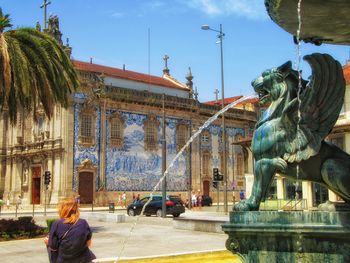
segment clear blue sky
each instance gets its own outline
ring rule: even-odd
[[[220,72],[220,47],[216,42],[216,32],[201,30],[201,25],[206,24],[217,30],[222,23],[225,36],[223,44],[224,50],[225,97],[240,95],[246,95],[254,93],[249,83],[265,69],[277,66],[289,60],[295,62],[297,58],[295,45],[292,40],[292,36],[272,22],[266,13],[263,0],[98,0],[52,0],[48,8],[48,14],[59,15],[63,43],[68,38],[73,50],[73,58],[88,62],[92,57],[94,63],[121,68],[125,64],[127,69],[149,74],[149,58],[148,31],[150,31],[150,73],[161,77],[164,64],[163,57],[166,53],[170,58],[168,63],[171,75],[185,84],[189,65],[194,77],[193,82],[198,89],[200,101],[215,100],[214,89],[221,89]],[[0,0],[3,12],[11,14],[13,28],[20,26],[34,26],[38,20],[43,25],[44,13],[40,6],[44,0]],[[310,44],[303,44],[301,54],[305,55],[313,52],[330,53],[344,65],[349,56],[349,47],[343,46],[324,45],[317,47]],[[300,68],[307,74],[304,78],[308,76],[310,69],[303,63]]]

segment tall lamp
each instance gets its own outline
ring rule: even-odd
[[[224,177],[224,212],[226,213],[228,212],[227,193],[227,170],[226,149],[226,145],[225,116],[223,112],[222,117],[222,135],[223,157],[223,172],[222,170]],[[222,24],[220,24],[220,29],[218,30],[210,28],[209,25],[202,25],[201,29],[204,30],[210,30],[218,33],[217,37],[218,37],[220,44],[220,51],[221,73],[221,84],[222,104],[222,108],[224,108],[224,77],[223,55],[223,38],[225,35],[222,30]]]

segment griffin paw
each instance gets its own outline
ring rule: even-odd
[[[243,200],[233,206],[233,211],[254,211],[258,210],[259,207],[254,203],[249,200]]]
[[[288,165],[286,161],[283,159],[279,157],[277,158],[276,159],[275,157],[274,162],[278,170],[283,171],[285,171],[286,170]]]

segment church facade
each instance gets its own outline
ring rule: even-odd
[[[226,151],[227,175],[227,187],[230,202],[236,191],[245,189],[245,174],[252,173],[251,158],[250,153],[239,146],[232,144],[235,140],[250,137],[256,120],[255,109],[232,108],[225,113],[226,148],[223,147],[221,118],[205,126],[189,146],[182,149],[192,135],[212,116],[222,107],[218,105],[200,103],[193,88],[191,69],[186,77],[187,83],[183,84],[172,77],[165,58],[165,65],[162,76],[153,76],[128,70],[108,67],[90,62],[72,61],[79,75],[81,86],[70,98],[69,105],[66,109],[56,105],[53,118],[48,121],[39,105],[35,121],[32,112],[19,111],[16,125],[10,125],[5,111],[1,116],[0,125],[3,135],[0,139],[1,151],[0,176],[0,193],[4,199],[14,203],[17,197],[21,196],[24,204],[56,204],[61,197],[80,195],[81,203],[103,205],[116,200],[121,193],[126,192],[130,201],[132,194],[147,194],[152,191],[161,191],[161,186],[157,185],[162,175],[162,159],[166,158],[167,174],[165,178],[168,193],[182,194],[183,200],[193,191],[212,196],[215,201],[216,195],[212,183],[213,179],[212,168],[218,168],[223,171],[223,152]],[[50,184],[46,187],[44,180],[45,170],[51,173]],[[225,186],[219,183],[220,199]],[[62,37],[57,32],[58,20],[54,37]],[[166,146],[162,151],[164,141]]]
[[[20,112],[16,126],[10,126],[4,112],[1,122],[3,132],[2,145],[1,179],[0,190],[5,198],[14,201],[19,194],[27,204],[41,204],[45,201],[50,204],[56,204],[60,197],[79,194],[83,203],[103,204],[116,199],[117,195],[125,191],[130,196],[134,193],[148,193],[153,190],[160,191],[161,187],[157,185],[162,175],[162,158],[166,158],[166,164],[170,167],[166,176],[167,192],[187,195],[189,191],[200,191],[215,198],[212,183],[212,168],[217,167],[222,171],[223,151],[221,120],[216,120],[205,128],[180,155],[179,152],[193,134],[213,115],[219,110],[219,106],[199,103],[192,91],[191,72],[187,77],[188,83],[184,85],[173,79],[166,67],[163,77],[150,76],[122,69],[117,69],[79,61],[73,61],[81,80],[81,88],[71,96],[67,110],[56,105],[54,117],[48,121],[42,112],[38,112],[38,118],[35,122],[31,113]],[[226,149],[229,192],[245,188],[244,173],[244,160],[248,161],[248,153],[231,144],[234,140],[248,136],[255,121],[255,112],[239,109],[231,109],[225,114],[226,122]],[[43,177],[46,170],[51,173],[51,182],[46,190]],[[165,119],[165,140],[166,146],[165,157],[162,151],[163,123]]]

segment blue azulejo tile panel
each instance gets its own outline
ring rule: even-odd
[[[100,159],[99,161],[100,141],[100,125],[101,113],[99,108],[95,108],[96,115],[95,124],[95,144],[90,147],[85,147],[78,143],[80,128],[80,120],[79,116],[81,111],[81,104],[75,104],[74,111],[74,140],[73,153],[74,157],[73,162],[73,191],[78,191],[78,176],[77,167],[85,160],[90,160],[97,169],[96,179],[95,185],[97,191],[99,184],[98,186]]]
[[[161,143],[158,144],[158,150],[154,152],[149,152],[144,150],[144,136],[143,123],[147,117],[146,115],[127,112],[121,112],[125,122],[124,137],[124,144],[122,149],[117,149],[110,145],[107,139],[106,166],[106,185],[108,191],[152,191],[160,180],[161,176],[162,163],[161,148]],[[167,183],[167,189],[170,191],[180,191],[186,189],[186,179],[188,175],[186,157],[184,153],[172,165],[166,177]],[[169,165],[176,154],[176,128],[176,124],[179,120],[172,118],[166,118],[167,164]],[[161,138],[161,126],[158,130],[158,138]],[[157,119],[161,123],[160,118]]]

